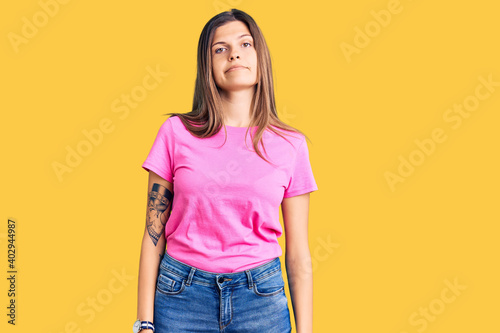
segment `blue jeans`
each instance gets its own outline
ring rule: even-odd
[[[156,333],[176,332],[239,333],[287,333],[291,332],[290,316],[279,257],[252,269],[231,273],[218,273],[202,270],[172,258],[166,251],[160,263],[156,286],[154,309],[154,322]]]

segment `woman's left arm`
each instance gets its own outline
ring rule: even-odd
[[[312,265],[308,239],[308,221],[310,193],[305,194],[283,199],[282,204],[282,211],[285,230],[286,245],[285,258],[285,263],[292,305],[295,318],[295,322],[297,333],[313,333],[313,282]]]

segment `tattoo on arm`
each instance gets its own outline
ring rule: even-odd
[[[171,205],[173,196],[172,192],[163,186],[157,183],[154,183],[152,189],[147,196],[149,197],[148,204],[148,212],[146,220],[146,224],[148,232],[155,246],[156,246],[161,235],[164,233],[165,225],[167,221],[167,216],[166,212],[169,206]]]

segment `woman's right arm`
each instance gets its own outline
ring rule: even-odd
[[[171,209],[173,197],[173,184],[167,181],[152,171],[149,171],[148,189],[147,196],[147,203],[146,223],[142,240],[139,268],[138,287],[138,295],[137,318],[142,321],[148,321],[153,322],[154,312],[154,302],[156,287],[156,282],[158,274],[160,261],[164,253],[166,243],[164,235],[166,225]],[[140,331],[146,333],[153,331],[148,329]]]

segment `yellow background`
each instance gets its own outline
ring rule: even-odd
[[[379,332],[383,333],[460,332],[499,332],[499,297],[498,242],[500,167],[498,155],[500,86],[494,88],[456,129],[443,117],[454,104],[473,103],[480,76],[500,83],[499,6],[492,1],[384,1],[179,1],[92,1],[72,1],[59,5],[58,11],[44,23],[38,1],[3,2],[0,9],[1,27],[1,203],[0,256],[1,332],[129,332],[136,317],[137,277],[141,239],[144,228],[148,173],[141,168],[166,112],[187,112],[191,107],[196,70],[197,41],[205,23],[220,11],[235,7],[249,13],[261,27],[272,54],[278,110],[282,119],[310,136],[310,157],[319,190],[311,195],[309,244],[314,264],[314,332]],[[17,220],[17,326],[7,324],[7,218]],[[82,131],[97,129],[102,119],[109,119],[113,127],[81,162],[59,180],[51,164],[65,162],[68,146],[74,149],[86,139]],[[127,114],[113,112],[112,102],[140,88],[149,67],[169,74]],[[401,156],[406,159],[412,154],[426,159],[391,189],[384,174],[397,174]],[[429,155],[418,155],[416,141],[430,139],[436,127],[447,136]],[[17,49],[10,40],[14,33],[21,36],[25,18],[32,23],[35,16],[41,27]],[[361,44],[358,31],[370,30],[369,42],[347,58],[340,46]],[[394,8],[390,22],[378,30],[373,13]],[[464,288],[453,293],[446,284],[455,281]],[[484,98],[488,91],[484,86],[479,90]],[[126,278],[117,281],[116,275],[125,274]],[[89,304],[97,298],[95,309]]]

